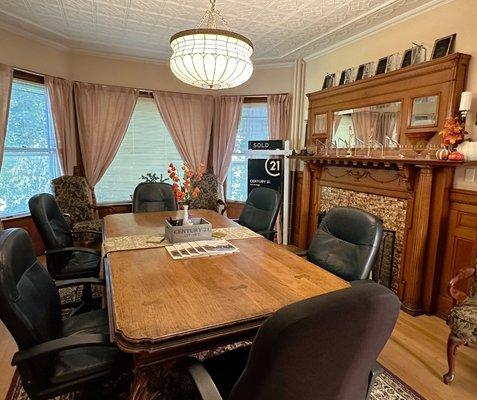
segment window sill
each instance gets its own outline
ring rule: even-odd
[[[23,212],[25,213],[21,213],[7,216],[4,217],[0,216],[0,219],[3,221],[7,221],[24,218],[27,218],[31,216],[31,214],[27,212]]]
[[[111,202],[97,203],[97,207],[101,208],[102,207],[111,207],[118,206],[131,205],[132,203],[132,201],[119,201],[117,202]]]
[[[225,201],[227,205],[243,205],[246,203],[244,202],[232,200],[227,200]]]

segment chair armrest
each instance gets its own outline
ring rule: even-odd
[[[69,349],[94,346],[111,346],[109,335],[99,334],[76,334],[46,342],[36,345],[27,349],[18,351],[14,356],[12,360],[12,365],[17,365],[22,362],[29,361],[40,356],[45,356],[45,355]]]
[[[203,364],[193,358],[187,358],[183,363],[183,368],[188,372],[195,384],[203,400],[223,400],[217,388],[210,375],[203,365]]]
[[[78,230],[76,231],[72,231],[72,234],[74,235],[85,234],[83,233],[95,234],[101,236],[102,236],[102,232],[93,230]]]
[[[263,236],[272,234],[276,234],[278,232],[275,230],[260,230],[262,231],[257,231],[255,232]]]
[[[305,257],[305,259],[308,255],[308,250],[306,249],[302,249],[300,248],[295,251],[293,251],[294,254],[301,257]]]
[[[55,281],[55,284],[58,289],[63,288],[74,286],[78,286],[86,284],[94,285],[98,285],[105,286],[105,281],[104,279],[94,278],[77,278],[79,279],[59,280]]]
[[[45,253],[46,256],[71,252],[75,251],[93,254],[100,256],[102,255],[99,251],[84,247],[66,247],[66,248],[50,250],[46,250]]]
[[[456,276],[452,278],[449,284],[448,289],[449,294],[453,300],[453,306],[461,304],[469,295],[455,287],[460,282],[473,276],[476,272],[476,268],[465,268],[460,270]]]
[[[361,279],[352,281],[349,282],[352,287],[359,286],[372,283],[376,283],[371,279]]]

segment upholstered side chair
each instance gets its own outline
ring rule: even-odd
[[[174,211],[178,209],[177,203],[171,185],[163,182],[142,182],[135,188],[133,196],[132,209],[134,213],[167,211]]]
[[[308,260],[317,265],[350,282],[368,279],[379,251],[383,233],[383,227],[381,219],[363,210],[352,207],[333,207],[323,218],[306,254]]]
[[[455,374],[455,361],[457,349],[462,345],[471,344],[477,344],[477,268],[466,268],[461,270],[450,282],[449,287],[449,293],[453,300],[454,307],[450,312],[447,319],[447,323],[451,331],[449,335],[447,345],[448,371],[443,377],[444,383],[449,384],[454,380]],[[472,280],[472,285],[468,294],[457,288],[462,282],[471,278]]]
[[[210,358],[201,363],[194,359],[189,359],[185,366],[204,400],[307,400],[311,399],[336,400],[364,400],[369,398],[375,377],[376,360],[393,330],[399,313],[400,303],[396,295],[388,289],[374,282],[341,290],[315,297],[284,307],[271,316],[260,328],[250,348],[241,348]]]
[[[0,233],[0,318],[14,338],[18,346],[18,351],[13,355],[12,365],[17,367],[25,390],[31,400],[40,400],[53,398],[58,395],[78,390],[84,392],[93,386],[96,392],[99,384],[128,369],[130,365],[129,357],[117,349],[110,341],[107,311],[103,309],[75,315],[63,320],[59,293],[58,289],[82,284],[85,280],[77,279],[55,283],[47,271],[38,261],[27,232],[19,228],[11,228]],[[102,280],[89,278],[88,283],[103,284]],[[83,398],[92,399],[90,395],[84,394]]]
[[[205,173],[202,179],[197,182],[193,182],[194,186],[198,186],[201,191],[200,195],[190,203],[190,209],[206,209],[215,211],[219,212],[223,215],[227,208],[226,204],[223,200],[219,199],[219,182],[218,178],[215,174],[211,173]]]
[[[70,223],[73,233],[84,238],[84,240],[91,240],[92,236],[87,234],[88,231],[101,232],[102,228],[101,220],[94,215],[98,208],[93,202],[87,183],[84,177],[78,176],[71,176],[65,175],[52,180],[51,183],[53,193],[60,209],[66,216]]]

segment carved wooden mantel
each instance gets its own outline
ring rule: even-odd
[[[292,158],[303,161],[305,165],[298,207],[299,211],[295,216],[294,225],[298,231],[296,245],[303,248],[307,248],[317,229],[317,219],[320,208],[322,187],[330,187],[407,200],[406,218],[403,250],[398,281],[398,293],[404,310],[413,315],[432,312],[442,257],[449,205],[449,191],[452,186],[455,167],[475,164],[460,162],[422,159],[382,159],[378,158],[293,156]]]

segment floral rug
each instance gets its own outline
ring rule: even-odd
[[[426,400],[389,371],[385,370],[376,380],[369,400]],[[168,377],[164,385],[165,389],[164,395],[154,399],[156,400],[196,400],[200,399],[189,377],[178,371],[173,371]],[[104,382],[102,391],[94,398],[104,400],[128,400],[128,388],[131,377],[123,375],[117,382]],[[28,400],[29,398],[23,389],[20,377],[17,370],[14,375],[8,392],[5,400]],[[250,343],[244,342],[241,342],[217,349],[212,349],[199,353],[193,355],[200,360],[213,356],[221,352],[245,345]],[[69,302],[77,300],[81,297],[81,290],[79,287],[60,289],[60,296],[63,302]],[[85,400],[85,396],[81,399],[78,393],[72,393],[55,398],[57,400]],[[123,389],[119,394],[111,395],[106,393],[111,390],[111,387],[119,387]],[[93,293],[95,297],[101,295],[101,289],[97,287],[93,287]],[[63,318],[66,318],[74,310],[70,309],[63,309]]]
[[[377,378],[369,400],[426,400],[395,376],[386,370],[382,375]],[[195,394],[190,382],[186,382],[187,378],[179,374],[175,375],[174,381],[180,388],[179,393],[176,387],[173,391],[176,395],[165,394],[164,396],[160,396],[158,400],[173,400],[196,399],[200,398]],[[5,400],[28,400],[29,398],[22,388],[21,381],[17,372],[15,373],[8,393]],[[79,400],[80,396],[75,392],[70,394],[61,396],[54,400]],[[115,398],[119,400],[123,400],[128,398],[127,393],[123,393]]]

